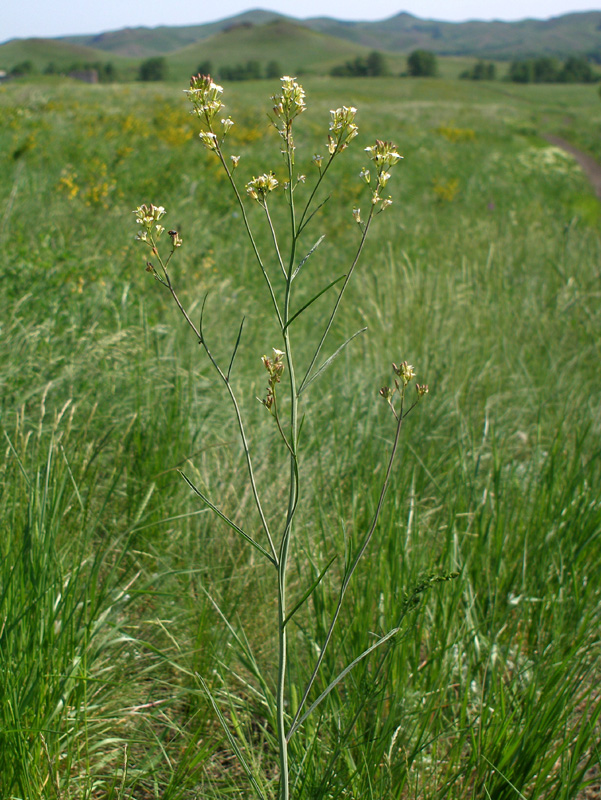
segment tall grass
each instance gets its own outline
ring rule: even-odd
[[[580,136],[595,137],[601,109],[588,101],[592,88],[574,88],[567,97],[539,87],[478,87],[452,83],[446,99],[435,82],[309,81],[309,140],[336,97],[361,107],[360,132],[368,144],[377,130],[392,129],[406,161],[399,170],[403,195],[366,259],[334,332],[340,341],[366,323],[370,332],[334,366],[336,391],[317,381],[311,391],[320,410],[306,426],[306,466],[316,477],[307,490],[307,515],[298,519],[300,545],[316,576],[337,557],[294,636],[314,653],[331,613],[345,544],[375,508],[374,471],[386,446],[385,409],[363,387],[385,381],[390,350],[411,354],[430,384],[429,413],[408,420],[409,450],[390,490],[391,501],[357,585],[342,611],[345,636],[324,662],[325,678],[337,674],[369,630],[377,635],[398,622],[407,594],[423,600],[404,615],[404,634],[382,661],[374,659],[331,694],[321,713],[321,739],[308,723],[295,786],[303,797],[578,798],[599,781],[599,481],[599,208],[582,175],[558,156],[539,158],[547,145],[535,136],[540,125],[562,125],[569,113]],[[141,196],[158,197],[179,218],[177,228],[199,248],[183,255],[176,279],[192,307],[210,289],[207,318],[219,322],[213,347],[225,354],[234,344],[225,335],[242,302],[249,319],[260,310],[260,291],[221,183],[193,138],[192,124],[169,88],[14,85],[0,91],[0,228],[3,280],[0,346],[0,412],[2,416],[0,618],[1,795],[26,798],[243,796],[243,783],[195,676],[218,665],[233,677],[229,689],[213,684],[260,758],[270,759],[274,737],[234,639],[225,631],[207,593],[242,627],[258,659],[271,659],[275,643],[264,636],[265,600],[271,594],[263,567],[192,499],[174,472],[182,464],[242,520],[249,512],[249,497],[235,490],[243,456],[226,429],[226,411],[208,398],[211,377],[171,311],[148,283],[126,218]],[[242,400],[255,427],[261,462],[258,478],[276,497],[279,485],[256,398],[265,382],[255,355],[271,348],[272,332],[250,324],[238,356],[241,382],[256,383]],[[240,121],[239,144],[252,176],[266,167],[249,147],[271,136],[254,110],[266,85],[232,89],[231,112]],[[337,197],[352,205],[355,175],[363,165],[360,145],[338,177]],[[321,247],[325,259],[344,244],[351,221],[325,207],[334,235]],[[460,579],[420,594],[425,579],[436,570],[460,570]],[[334,769],[333,758],[348,730],[352,735]],[[217,236],[226,242],[225,255],[216,260]],[[305,675],[310,658],[289,665]]]

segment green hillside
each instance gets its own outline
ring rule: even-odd
[[[258,59],[263,67],[267,62],[273,60],[277,61],[283,73],[300,74],[325,74],[335,65],[369,52],[369,48],[313,31],[287,20],[277,20],[261,26],[235,26],[204,41],[186,47],[167,57],[171,78],[189,76],[201,61],[210,60],[213,68],[217,73],[221,67]],[[392,56],[390,66],[396,71],[400,70],[403,59]]]
[[[0,68],[8,71],[17,64],[29,60],[37,71],[42,71],[51,63],[55,65],[58,70],[67,69],[75,63],[82,63],[105,62],[109,60],[124,74],[132,74],[136,67],[135,62],[122,56],[110,54],[102,50],[52,39],[32,38],[28,39],[14,39],[0,46]]]
[[[96,35],[61,37],[61,41],[80,44],[129,57],[147,57],[174,52],[188,45],[208,38],[232,26],[249,24],[262,25],[276,19],[286,19],[282,15],[272,12],[257,10],[248,12],[212,23],[186,26],[160,26],[155,28],[141,27],[123,29],[101,33]]]
[[[169,80],[185,83],[203,61],[210,61],[213,72],[217,77],[222,67],[258,59],[263,73],[268,62],[276,60],[282,73],[325,75],[329,73],[332,67],[368,54],[368,47],[323,34],[282,19],[262,25],[237,25],[214,35],[205,40],[184,47],[166,56]],[[146,57],[126,58],[118,54],[57,40],[26,39],[12,41],[0,46],[0,69],[10,70],[14,66],[24,61],[31,61],[37,73],[43,72],[51,62],[58,72],[67,70],[77,63],[112,62],[120,80],[136,80],[141,61]],[[440,77],[453,78],[473,65],[473,58],[464,57],[444,57],[439,59]],[[397,75],[407,68],[404,55],[389,52],[385,54],[390,73]]]
[[[0,46],[0,69],[8,70],[24,61],[30,61],[39,73],[52,63],[57,71],[67,70],[75,63],[112,62],[120,80],[135,80],[141,60],[161,54],[167,58],[169,80],[186,80],[202,62],[210,61],[214,72],[253,60],[259,62],[263,73],[267,64],[276,61],[282,73],[325,75],[334,67],[376,49],[385,53],[391,73],[398,74],[406,69],[405,55],[413,49],[422,48],[437,52],[440,57],[440,74],[445,77],[456,77],[477,58],[502,61],[517,57],[548,55],[563,57],[569,54],[585,53],[601,61],[601,11],[566,15],[546,21],[446,23],[419,19],[405,12],[382,22],[344,22],[323,17],[302,23],[272,12],[254,10],[210,24],[184,27],[129,28],[93,36],[65,37],[61,39],[14,39]],[[496,72],[502,76],[507,68],[502,66]]]
[[[475,21],[456,23],[420,19],[404,12],[384,21],[374,22],[342,22],[334,19],[322,18],[308,20],[303,23],[312,29],[372,47],[405,52],[417,48],[425,48],[441,54],[504,58],[550,55],[561,57],[577,53],[596,51],[601,54],[601,11],[568,14],[547,20],[530,19],[514,22],[493,21],[489,22]]]
[[[578,53],[592,53],[601,55],[601,10],[568,14],[546,20],[527,19],[515,22],[475,21],[456,23],[421,19],[403,11],[389,19],[373,22],[352,22],[328,18],[315,18],[302,21],[259,9],[238,15],[203,25],[145,28],[128,28],[92,36],[64,37],[63,41],[126,56],[145,57],[176,52],[181,48],[209,38],[220,32],[240,26],[261,26],[274,20],[288,21],[320,33],[372,49],[407,52],[417,48],[429,49],[441,54],[504,59],[545,55],[564,57]]]

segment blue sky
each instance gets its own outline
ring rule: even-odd
[[[257,7],[273,10],[299,19],[315,16],[329,16],[344,20],[375,20],[388,18],[401,11],[407,11],[422,18],[458,21],[469,19],[496,19],[513,20],[531,17],[542,19],[574,11],[601,10],[601,0],[596,5],[586,0],[372,0],[368,3],[363,0],[305,0],[301,3],[290,0],[270,0],[265,3],[240,0],[220,0],[218,4],[190,0],[76,0],[5,0],[0,15],[0,43],[15,37],[50,37],[81,33],[97,33],[129,26],[187,25],[214,21]]]

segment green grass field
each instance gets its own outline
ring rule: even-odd
[[[298,598],[334,556],[333,567],[295,623],[291,673],[306,677],[328,627],[347,548],[359,538],[372,516],[393,431],[377,389],[389,380],[391,361],[408,360],[431,391],[408,420],[383,516],[357,580],[346,595],[339,632],[314,689],[315,696],[371,639],[395,626],[406,598],[428,575],[458,572],[459,578],[432,587],[408,616],[389,650],[361,663],[309,720],[293,750],[297,798],[365,800],[595,800],[601,796],[601,582],[601,301],[601,206],[574,160],[546,144],[541,133],[556,132],[600,157],[601,104],[595,87],[479,84],[470,81],[312,78],[306,80],[308,111],[299,121],[296,162],[309,176],[314,152],[324,152],[330,107],[357,105],[360,134],[337,165],[332,196],[316,219],[306,248],[326,229],[329,236],[308,265],[317,289],[345,270],[358,238],[351,211],[358,202],[365,148],[377,137],[396,142],[404,158],[389,186],[395,201],[378,222],[327,345],[332,350],[361,327],[368,327],[313,387],[303,431],[302,492],[289,593]],[[0,86],[0,429],[0,797],[27,800],[86,800],[244,798],[252,796],[200,684],[204,677],[220,701],[236,735],[251,740],[258,765],[275,792],[274,733],[247,661],[211,602],[212,597],[251,646],[270,686],[274,681],[273,591],[271,572],[192,493],[176,472],[181,467],[236,521],[258,529],[230,407],[198,345],[146,268],[131,210],[143,203],[162,204],[184,241],[172,274],[195,320],[206,294],[206,333],[219,360],[229,359],[242,315],[247,319],[233,375],[258,465],[257,479],[274,516],[285,481],[284,459],[269,416],[256,400],[266,384],[260,356],[275,345],[262,282],[223,177],[202,145],[179,84],[89,86],[49,79]],[[226,110],[236,122],[228,145],[240,156],[239,181],[281,166],[278,140],[266,118],[277,81],[226,85]],[[310,357],[316,331],[301,318],[293,331],[297,358]]]

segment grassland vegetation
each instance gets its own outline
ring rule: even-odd
[[[297,152],[321,152],[329,110],[343,103],[358,107],[359,137],[334,172],[335,186],[319,220],[331,232],[307,265],[317,291],[329,265],[349,262],[365,147],[386,130],[405,158],[396,175],[399,187],[331,332],[338,344],[367,325],[332,367],[331,379],[313,384],[315,412],[303,427],[305,488],[289,587],[292,596],[332,565],[295,622],[299,654],[289,669],[306,677],[335,607],[345,554],[374,515],[383,451],[390,446],[389,411],[376,392],[388,379],[390,354],[409,355],[431,387],[427,412],[407,418],[406,447],[373,543],[341,610],[343,637],[327,652],[313,700],[365,644],[365,631],[380,635],[395,625],[403,608],[412,608],[403,633],[386,652],[362,663],[305,723],[294,792],[303,798],[583,798],[599,792],[599,726],[601,509],[599,344],[601,337],[599,204],[574,161],[539,137],[544,131],[559,134],[598,156],[601,108],[595,87],[451,81],[307,78],[309,105]],[[4,292],[0,301],[0,417],[3,448],[0,469],[0,795],[23,798],[215,798],[247,796],[246,782],[197,676],[203,675],[238,738],[251,744],[257,770],[274,761],[277,743],[241,640],[261,664],[272,664],[278,642],[267,631],[273,590],[269,571],[226,525],[216,521],[176,475],[181,468],[240,525],[252,518],[252,496],[240,490],[245,455],[232,434],[229,408],[214,399],[215,378],[149,275],[132,234],[132,207],[159,201],[186,242],[173,269],[179,295],[198,320],[204,295],[212,348],[221,361],[230,357],[242,313],[248,319],[236,358],[235,387],[252,432],[258,484],[275,503],[283,487],[272,420],[259,403],[266,372],[256,354],[269,353],[277,330],[264,320],[263,281],[239,232],[239,216],[178,89],[164,83],[87,86],[46,78],[0,86],[0,227]],[[262,112],[267,84],[251,81],[228,86],[227,112],[236,122],[229,135],[249,180],[270,168],[275,136]],[[313,330],[298,318],[298,358],[309,358]],[[456,571],[461,577],[423,594],[431,575]],[[266,795],[278,785],[276,769],[265,780]],[[224,626],[213,600],[234,626]]]

